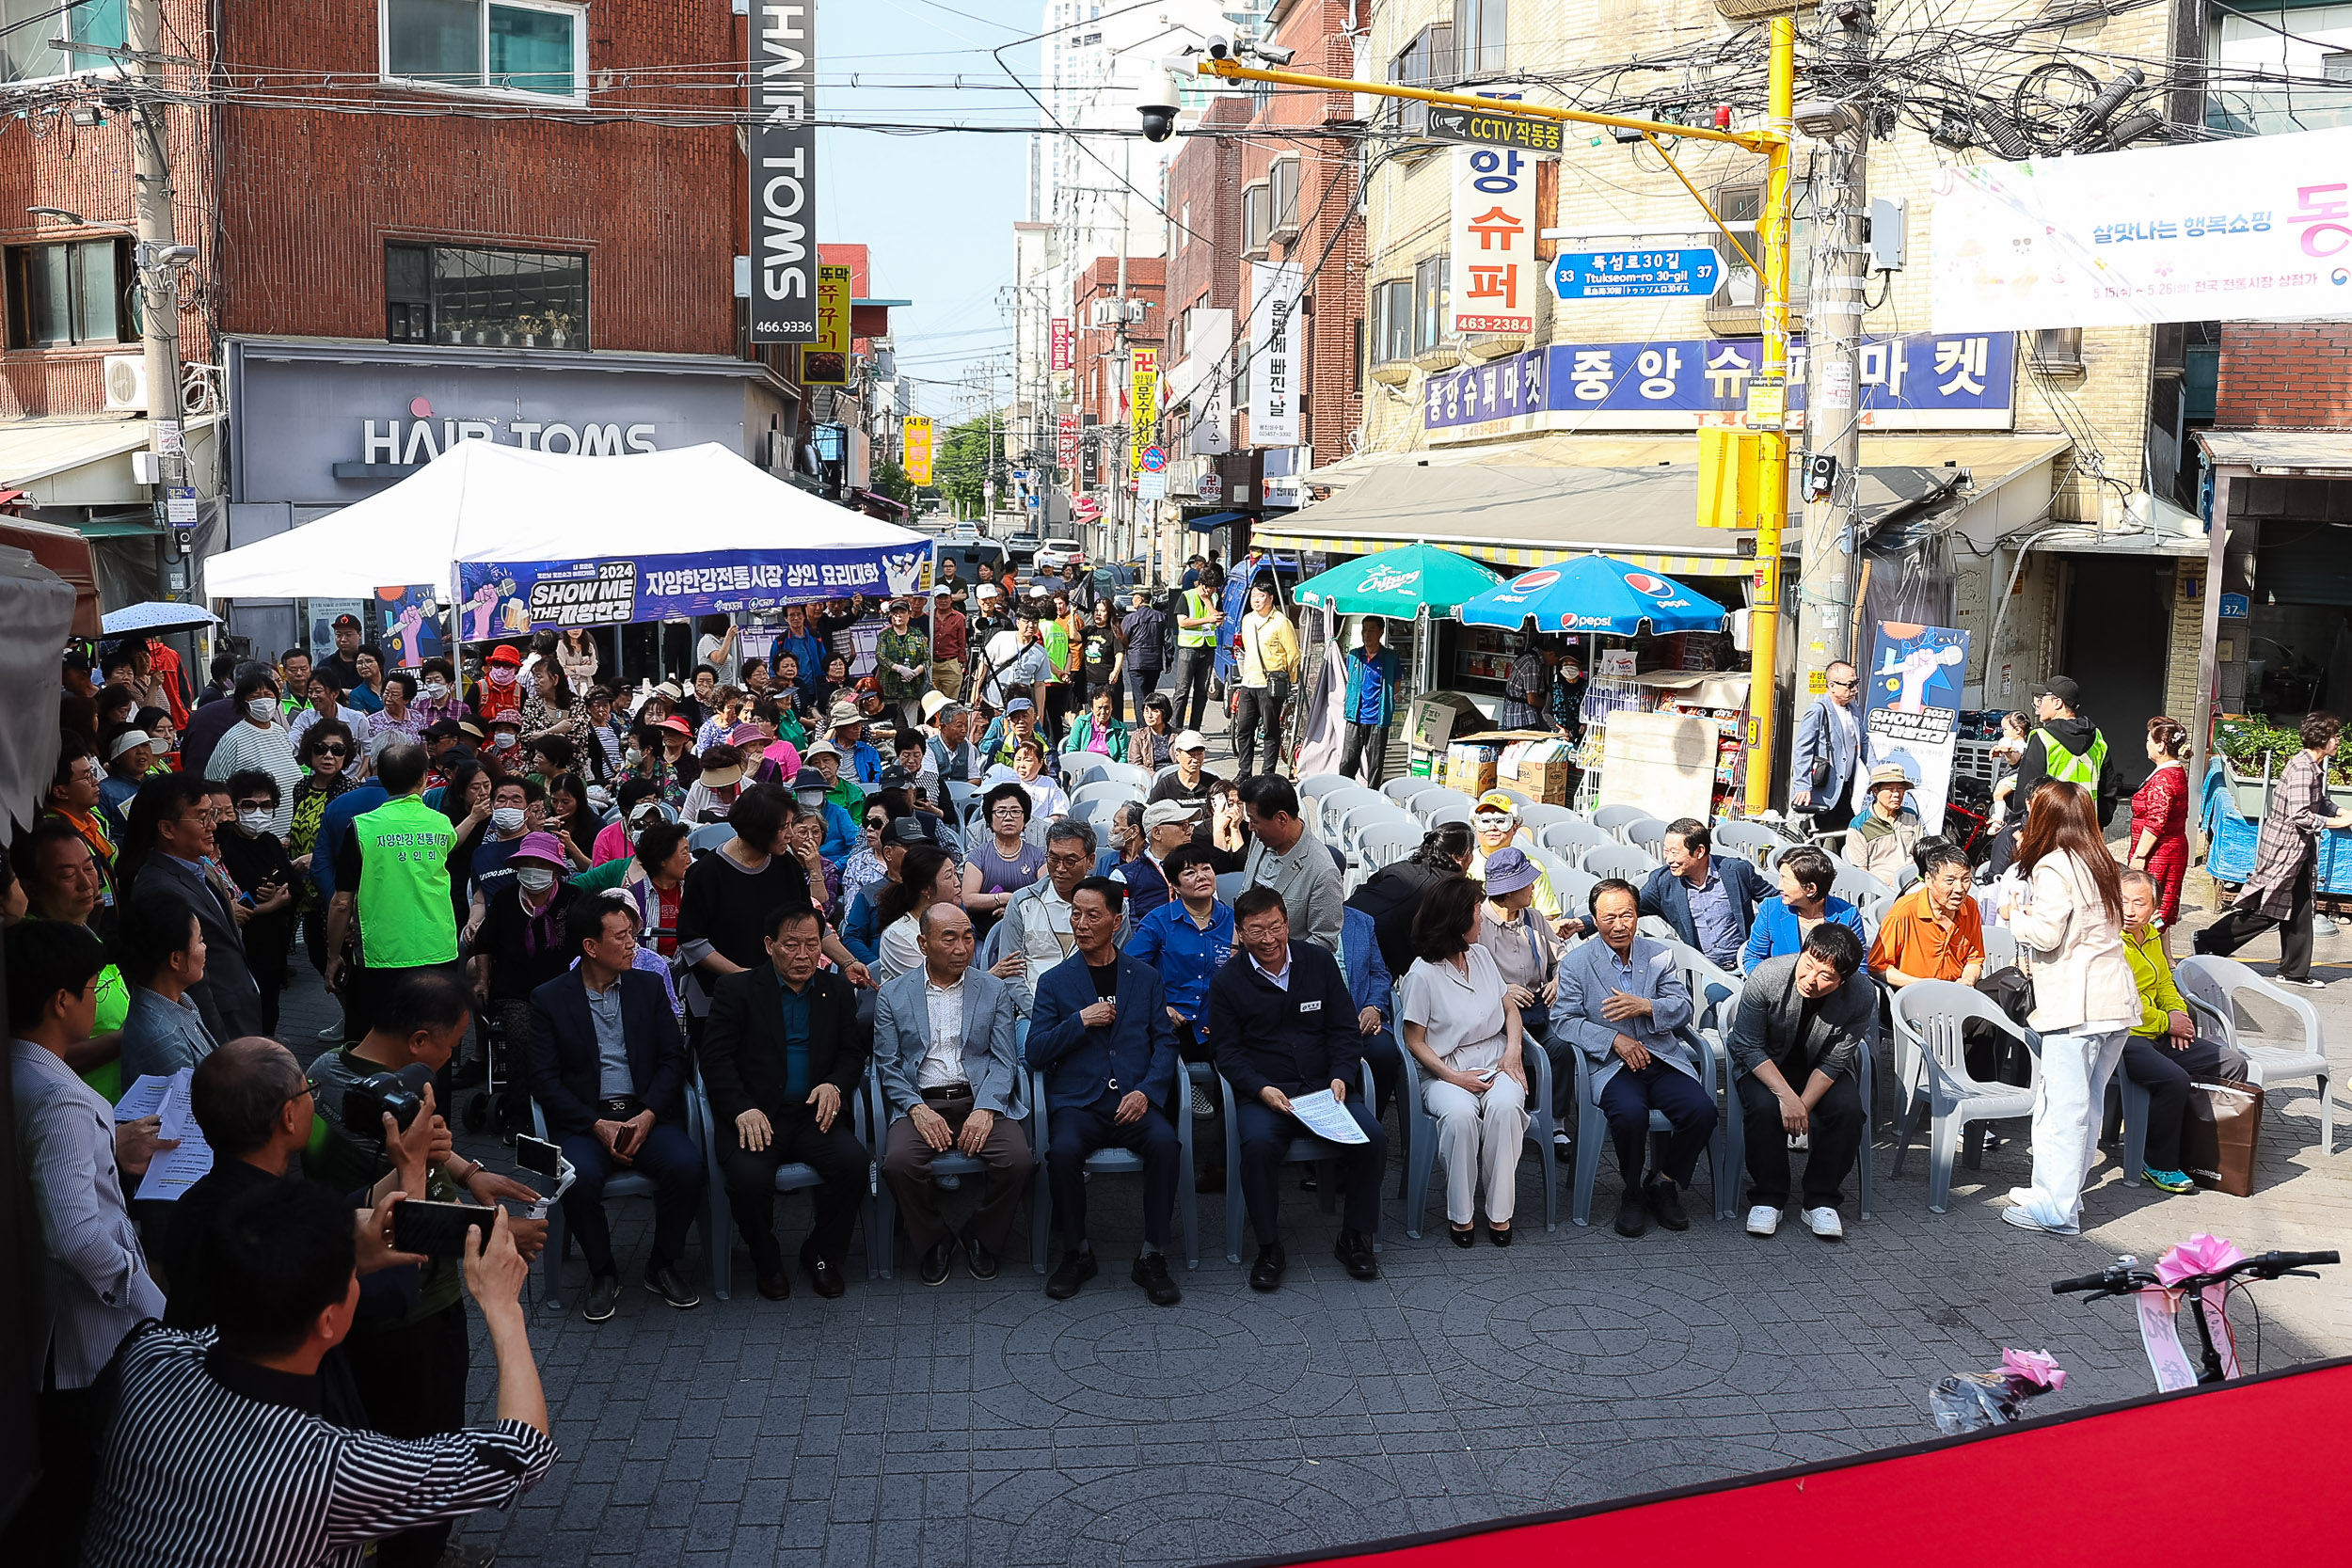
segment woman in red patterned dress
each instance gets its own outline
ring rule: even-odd
[[[2174,719],[2160,716],[2148,721],[2146,749],[2154,769],[2132,799],[2129,865],[2145,871],[2156,883],[2159,895],[2159,919],[2168,930],[2178,921],[2180,896],[2188,861],[2188,846],[2185,832],[2189,787],[2183,762],[2190,750],[2186,729]]]

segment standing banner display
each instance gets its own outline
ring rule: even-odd
[[[1051,318],[1050,329],[1051,356],[1050,370],[1057,372],[1072,371],[1073,367],[1073,331],[1071,319],[1067,317]]]
[[[1140,475],[1143,469],[1144,453],[1155,444],[1157,429],[1158,357],[1156,349],[1137,347],[1131,350],[1130,414],[1131,423],[1130,456],[1131,475]]]
[[[811,344],[818,340],[816,141],[813,119],[816,80],[816,0],[752,0],[747,35],[753,112],[747,133],[749,218],[754,271],[749,336],[754,343]]]
[[[2201,321],[2278,320],[2344,314],[2352,278],[2352,127],[2076,157],[1942,166],[1936,173],[1932,243],[1932,321],[1938,333]]]
[[[1074,477],[1080,462],[1080,417],[1073,409],[1058,413],[1057,437],[1057,465],[1067,480]]]
[[[1957,721],[1970,642],[1969,631],[1883,621],[1877,626],[1872,659],[1864,686],[1867,766],[1859,770],[1857,814],[1867,807],[1867,780],[1870,768],[1892,762],[1901,766],[1913,784],[1911,801],[1927,834],[1941,832],[1954,762]]]
[[[1537,230],[1536,197],[1538,158],[1516,149],[1457,146],[1453,150],[1449,331],[1467,333],[1533,333],[1534,293],[1544,283],[1533,257]]]
[[[921,591],[933,550],[927,544],[749,550],[562,561],[459,562],[456,582],[465,639],[470,641],[546,627],[607,626],[720,613],[755,612],[862,593],[874,596],[901,596]]]
[[[1301,440],[1295,313],[1305,277],[1300,263],[1251,262],[1251,307],[1248,324],[1249,361],[1249,401],[1248,439],[1253,446],[1296,446]]]
[[[932,485],[934,454],[932,420],[924,416],[909,416],[902,422],[903,464],[909,482],[918,488]]]

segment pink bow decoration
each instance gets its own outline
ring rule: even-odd
[[[2052,1391],[2062,1389],[2068,1374],[2058,1367],[2053,1357],[2047,1352],[2026,1352],[2004,1348],[2002,1358],[2002,1371]]]
[[[2207,1234],[2200,1233],[2175,1246],[2159,1259],[2154,1270],[2160,1282],[2169,1289],[2190,1276],[2217,1272],[2243,1259],[2245,1255],[2229,1241]]]

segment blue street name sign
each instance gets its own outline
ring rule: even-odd
[[[1712,248],[1670,248],[1627,247],[1605,250],[1561,251],[1556,260],[1553,274],[1554,292],[1561,300],[1705,296],[1713,293],[1724,274],[1721,258]]]

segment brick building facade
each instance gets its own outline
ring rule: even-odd
[[[2352,426],[2352,325],[2337,323],[2275,324],[2229,323],[2221,327],[2214,425],[2222,428],[2294,427],[2310,428]]]

